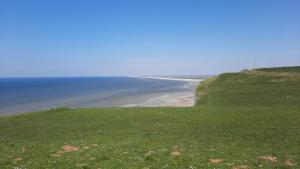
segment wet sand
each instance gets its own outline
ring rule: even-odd
[[[205,79],[189,79],[177,78],[157,77],[136,77],[139,78],[153,79],[164,80],[170,80],[183,81],[187,83],[183,88],[189,89],[188,90],[183,92],[179,92],[161,93],[157,95],[154,95],[146,100],[139,103],[132,104],[128,104],[121,107],[190,107],[194,105],[195,103],[195,93],[197,86]]]

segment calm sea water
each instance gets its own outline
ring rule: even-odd
[[[82,77],[78,78],[0,78],[0,115],[24,112],[43,110],[60,107],[114,107],[130,105],[148,99],[154,95],[158,95],[162,93],[180,92],[190,91],[194,89],[188,86],[188,82],[164,80],[148,79],[128,77]]]

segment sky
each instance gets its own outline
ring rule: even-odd
[[[238,71],[249,67],[255,57],[257,67],[295,66],[300,64],[300,0],[294,0],[42,0],[0,0],[0,77],[83,76],[163,75],[192,75],[215,74]]]

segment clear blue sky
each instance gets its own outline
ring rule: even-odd
[[[167,74],[213,74],[231,71],[238,71],[248,66],[255,55],[258,67],[300,65],[300,0],[179,0],[58,0],[0,0],[0,77],[15,76],[49,76],[140,75]]]

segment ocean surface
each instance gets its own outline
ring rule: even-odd
[[[193,95],[195,88],[195,83],[185,81],[165,80],[128,77],[70,77],[66,78],[0,78],[0,115],[12,114],[17,113],[36,111],[41,111],[61,107],[69,107],[73,108],[78,107],[118,107],[141,106],[163,106],[166,99],[170,99],[173,95],[189,94]]]

